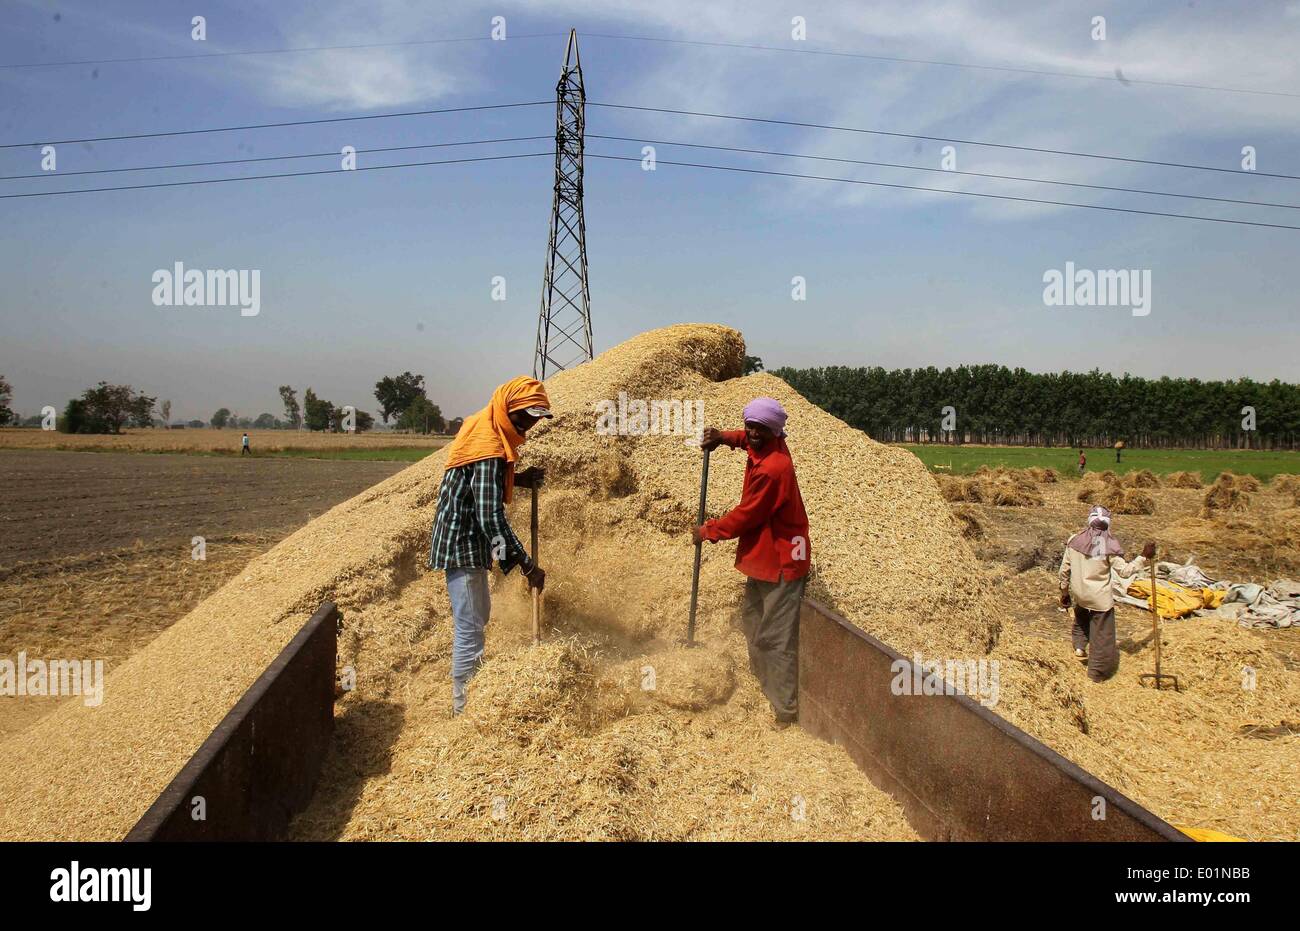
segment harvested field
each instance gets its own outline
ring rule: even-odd
[[[449,613],[442,579],[421,570],[443,459],[434,455],[330,511],[274,548],[111,675],[100,709],[63,706],[2,748],[12,765],[0,774],[0,829],[6,837],[119,838],[321,600],[333,597],[348,617],[339,653],[358,672],[358,687],[340,701],[338,729],[322,787],[294,829],[303,838],[876,838],[912,836],[896,805],[862,778],[843,753],[796,730],[771,732],[735,624],[741,586],[730,545],[707,546],[701,580],[700,657],[681,658],[670,645],[684,625],[700,452],[672,436],[604,437],[592,431],[593,402],[618,396],[703,399],[709,424],[738,425],[743,404],[760,393],[776,397],[790,410],[789,439],[813,528],[810,594],[904,653],[956,658],[988,655],[1002,664],[999,713],[1167,819],[1255,838],[1297,838],[1300,816],[1291,802],[1295,741],[1242,737],[1242,725],[1276,726],[1300,705],[1300,679],[1246,630],[1171,627],[1166,632],[1166,664],[1187,663],[1190,688],[1179,694],[1139,689],[1135,670],[1148,667],[1150,645],[1136,644],[1115,681],[1091,685],[1066,648],[1004,623],[997,589],[919,460],[903,450],[875,443],[811,405],[771,374],[738,377],[744,350],[739,333],[717,326],[677,326],[644,334],[549,382],[556,419],[539,425],[522,452],[522,464],[546,466],[549,481],[541,496],[548,645],[530,647],[520,582],[499,579],[486,667],[471,687],[471,714],[448,720]],[[720,449],[712,463],[708,511],[717,514],[738,500],[744,455]],[[981,518],[1033,525],[1045,511],[986,506]],[[1233,688],[1246,661],[1260,669],[1256,691]],[[611,454],[630,465],[630,477],[601,467]],[[1072,509],[1068,485],[1043,485]],[[521,494],[511,517],[521,527],[528,503]],[[195,668],[202,668],[204,690],[189,688]],[[1059,551],[1064,539],[1053,534],[1044,552]]]
[[[54,451],[0,450],[0,465],[6,476],[6,506],[0,514],[0,567],[23,562],[163,543],[188,556],[194,535],[211,539],[240,534],[259,534],[301,525],[348,497],[401,469],[400,463],[346,461],[201,458],[178,455],[143,456],[115,453],[88,455]]]
[[[96,434],[66,434],[36,429],[0,428],[0,450],[18,449],[96,452],[106,451],[164,453],[211,453],[239,455],[243,429],[129,429],[118,435]],[[431,450],[439,448],[449,442],[450,437],[389,432],[370,432],[354,434],[283,430],[265,430],[249,429],[250,447],[254,454],[292,450],[313,451],[379,450],[391,448],[427,447]]]
[[[299,525],[400,468],[390,463],[248,460],[106,453],[93,456],[65,452],[8,450],[0,453],[8,481],[7,505],[0,517],[0,657],[16,656],[102,659],[110,671],[227,581],[239,569]],[[0,697],[0,738],[17,731],[56,706],[60,699],[28,696],[21,700]],[[193,536],[205,536],[204,559],[194,559]]]

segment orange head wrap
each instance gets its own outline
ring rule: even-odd
[[[505,497],[507,504],[512,499],[514,480],[514,464],[517,458],[517,448],[525,442],[525,437],[516,430],[509,417],[511,412],[531,407],[550,407],[549,399],[542,383],[533,378],[522,376],[513,379],[497,387],[488,406],[466,419],[449,448],[445,468],[452,468],[489,458],[505,458],[507,462]]]

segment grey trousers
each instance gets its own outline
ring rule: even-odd
[[[1113,608],[1104,612],[1092,611],[1076,605],[1071,633],[1073,647],[1078,650],[1088,646],[1088,677],[1094,681],[1103,681],[1114,675],[1119,666],[1119,656],[1116,641],[1115,613]]]
[[[748,578],[745,586],[742,624],[747,642],[750,666],[779,721],[797,720],[799,612],[806,579],[771,583]]]

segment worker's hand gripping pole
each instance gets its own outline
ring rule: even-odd
[[[530,555],[534,566],[538,564],[538,488],[541,479],[534,478],[531,484],[531,499],[530,526],[531,540]],[[532,631],[534,644],[539,644],[541,640],[541,590],[532,587]]]
[[[695,546],[694,563],[687,637],[687,645],[693,645],[698,599],[699,579],[700,575],[702,552],[702,541],[696,541]],[[697,526],[703,525],[706,517],[706,505],[710,450],[706,448],[703,451],[703,458],[700,497],[698,511]]]

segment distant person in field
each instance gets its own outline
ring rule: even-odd
[[[710,427],[703,432],[702,446],[710,451],[721,445],[744,450],[747,456],[740,503],[721,518],[709,520],[692,531],[695,541],[738,540],[735,566],[746,578],[742,619],[751,667],[772,707],[778,730],[797,720],[798,670],[798,623],[801,600],[810,566],[809,526],[784,428],[788,416],[777,400],[759,397],[743,408],[744,429],[724,432]]]
[[[241,449],[241,456],[251,454],[249,435],[245,432],[242,436]]]
[[[1059,572],[1061,607],[1073,608],[1072,641],[1075,657],[1086,658],[1088,679],[1098,682],[1108,679],[1118,670],[1119,660],[1116,638],[1112,574],[1127,579],[1145,567],[1155,554],[1155,544],[1148,542],[1140,555],[1131,562],[1124,561],[1122,546],[1110,532],[1111,514],[1107,508],[1095,505],[1088,514],[1088,525],[1067,542]]]
[[[449,448],[432,531],[429,568],[445,570],[453,618],[452,715],[460,714],[465,709],[468,683],[481,664],[490,609],[489,570],[495,561],[506,575],[517,565],[532,589],[543,590],[546,573],[532,561],[507,521],[505,510],[515,487],[530,487],[545,476],[536,466],[516,474],[515,464],[529,429],[541,419],[553,417],[544,385],[534,379],[520,376],[496,388],[488,406],[465,420]]]
[[[1080,449],[1078,460],[1078,470],[1080,475],[1085,474],[1087,459],[1084,451]]]

